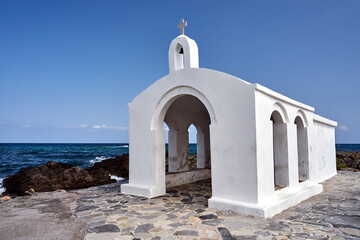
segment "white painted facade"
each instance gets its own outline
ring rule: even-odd
[[[197,149],[198,155],[197,168],[211,168],[212,196],[209,200],[209,207],[226,210],[231,210],[242,214],[263,217],[270,217],[322,191],[321,182],[336,174],[335,146],[335,128],[337,123],[314,114],[314,108],[291,99],[258,84],[251,84],[228,74],[199,67],[198,47],[195,41],[184,35],[180,35],[172,41],[169,50],[169,74],[157,81],[135,98],[129,105],[129,132],[130,162],[129,183],[122,185],[121,193],[143,196],[151,198],[166,193],[166,184],[177,185],[174,181],[187,182],[189,177],[197,180],[201,178],[188,173],[188,128],[193,123],[197,130]],[[169,172],[178,173],[171,179],[165,175],[165,132],[163,127],[165,121],[169,128]]]

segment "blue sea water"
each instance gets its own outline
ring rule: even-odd
[[[128,143],[108,144],[8,144],[0,143],[0,180],[8,175],[14,174],[22,168],[36,166],[47,163],[49,161],[53,161],[70,164],[84,168],[91,167],[95,162],[99,162],[106,159],[129,153]],[[196,144],[189,144],[189,153],[196,153]]]
[[[360,144],[336,144],[336,151],[346,151],[344,152],[355,151],[360,152]]]

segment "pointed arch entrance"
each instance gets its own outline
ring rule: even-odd
[[[281,105],[276,105],[277,109],[272,112],[270,119],[272,122],[272,134],[273,139],[272,143],[273,147],[273,154],[274,176],[274,187],[276,191],[284,187],[289,186],[289,173],[288,168],[289,170],[288,162],[287,131],[286,120],[287,116]]]

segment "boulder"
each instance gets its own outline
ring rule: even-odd
[[[336,154],[337,168],[340,169],[350,168],[359,170],[360,168],[360,152],[356,152],[356,151],[349,152],[337,151]]]
[[[77,167],[67,164],[59,163],[52,161],[46,164],[35,167],[30,167],[22,169],[17,173],[8,177],[3,180],[3,187],[5,187],[7,194],[18,195],[25,195],[27,190],[33,188],[35,192],[39,192],[54,191],[58,189],[65,189],[67,190],[83,188],[105,184],[116,182],[110,178],[108,172],[101,168],[97,168],[96,171],[90,172],[79,167]]]
[[[91,175],[96,175],[101,169],[107,172],[109,173],[107,174],[118,176],[116,177],[128,178],[129,174],[129,154],[125,154],[121,156],[117,156],[114,158],[107,159],[100,162],[95,163],[94,166],[86,169]]]

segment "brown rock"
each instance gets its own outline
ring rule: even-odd
[[[336,154],[337,169],[345,169],[350,168],[360,170],[360,152],[354,152],[356,151],[351,152],[337,151]]]
[[[11,200],[11,197],[7,196],[4,196],[0,198],[0,201],[3,202],[10,200]]]
[[[91,175],[96,176],[101,169],[108,173],[109,174],[117,176],[117,177],[128,178],[129,174],[129,154],[125,154],[121,156],[116,156],[116,158],[107,159],[100,162],[95,163],[94,166],[86,169]]]
[[[101,168],[96,169],[96,171],[89,172],[81,168],[66,164],[54,162],[47,162],[49,163],[35,167],[31,167],[22,169],[14,175],[8,177],[3,180],[3,187],[5,187],[7,194],[21,195],[25,195],[25,191],[31,188],[38,192],[54,191],[58,189],[77,189],[111,183],[115,182],[115,180],[110,179],[108,172]]]

